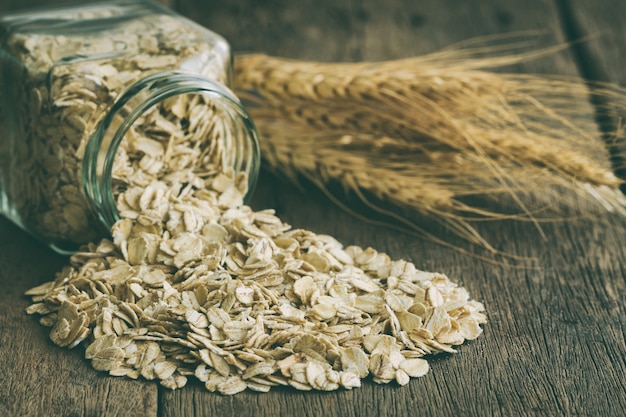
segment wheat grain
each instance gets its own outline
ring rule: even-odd
[[[262,125],[268,119],[288,118],[316,129],[341,129],[401,137],[408,141],[434,140],[439,144],[462,150],[480,149],[491,155],[513,155],[519,163],[523,160],[550,167],[554,170],[579,176],[582,181],[613,186],[621,183],[609,170],[587,156],[591,150],[594,155],[604,152],[601,142],[593,141],[593,119],[579,120],[583,116],[589,116],[589,109],[586,105],[587,89],[584,84],[537,77],[495,74],[486,72],[437,69],[424,65],[419,59],[398,61],[394,69],[391,62],[376,64],[328,64],[292,61],[264,56],[240,56],[237,61],[238,67],[236,81],[239,92],[253,91],[257,102],[252,106],[258,123]],[[559,107],[564,114],[560,116],[554,109]]]
[[[238,95],[244,98],[262,136],[261,144],[263,155],[270,166],[288,176],[303,175],[325,189],[333,180],[361,196],[364,190],[379,199],[454,223],[456,230],[469,231],[466,220],[479,214],[486,218],[498,218],[504,214],[465,204],[462,200],[469,195],[500,198],[506,194],[518,205],[519,217],[534,220],[540,211],[556,203],[540,199],[534,206],[524,195],[557,187],[570,189],[576,194],[594,198],[589,191],[604,187],[603,207],[621,208],[618,188],[623,181],[613,174],[604,144],[600,140],[588,101],[589,88],[582,81],[526,75],[492,73],[480,69],[522,60],[525,56],[516,56],[476,59],[463,51],[445,51],[432,55],[402,60],[372,63],[326,63],[297,61],[260,55],[241,55],[236,57],[235,85]],[[595,91],[616,100],[619,106],[624,106],[624,92],[612,87]]]

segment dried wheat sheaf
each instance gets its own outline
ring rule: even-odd
[[[243,97],[262,136],[261,147],[267,165],[289,178],[307,178],[331,194],[330,184],[339,184],[371,208],[421,230],[405,209],[441,222],[472,242],[490,248],[470,224],[473,219],[515,218],[533,221],[566,217],[569,209],[561,197],[563,190],[611,210],[624,211],[624,197],[618,189],[623,182],[612,170],[624,169],[618,159],[609,164],[611,151],[600,138],[589,96],[593,93],[611,101],[614,111],[623,113],[626,94],[616,86],[590,86],[581,79],[490,72],[485,70],[518,63],[563,48],[496,57],[500,49],[470,42],[468,48],[451,48],[425,56],[384,62],[342,63],[305,62],[262,55],[238,55],[235,62],[235,86],[238,96]],[[483,200],[510,201],[513,211],[498,205],[482,205]],[[620,141],[621,132],[616,131],[613,143]],[[384,208],[384,203],[390,203],[399,210]]]

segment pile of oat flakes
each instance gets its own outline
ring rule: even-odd
[[[182,388],[191,375],[203,382],[208,390],[230,395],[248,389],[264,392],[283,384],[302,390],[330,390],[358,387],[369,374],[375,382],[407,384],[410,378],[424,375],[430,366],[423,356],[439,352],[453,352],[453,346],[478,337],[485,319],[483,304],[469,299],[468,292],[441,274],[419,271],[412,263],[391,258],[370,248],[346,247],[330,236],[289,227],[270,210],[255,211],[244,204],[249,178],[228,168],[221,145],[222,130],[214,122],[214,111],[202,95],[174,96],[140,118],[127,134],[117,154],[113,170],[113,192],[121,219],[111,229],[111,238],[84,245],[55,279],[26,292],[34,300],[27,313],[41,315],[40,323],[51,328],[49,337],[59,346],[72,348],[83,344],[94,368],[113,375],[159,380],[163,387]],[[120,30],[126,48],[140,47],[148,55],[126,54],[102,62],[78,59],[56,70],[50,89],[44,76],[62,51],[98,47],[97,42],[115,42],[115,38],[79,40],[50,35],[11,39],[12,44],[29,70],[24,76],[26,139],[11,151],[24,168],[24,178],[17,173],[13,179],[23,218],[41,235],[48,238],[66,237],[75,242],[96,236],[79,180],[84,148],[99,119],[89,118],[111,106],[122,86],[150,72],[181,65],[198,53],[195,32],[173,36],[178,23],[165,16],[145,22],[146,28],[135,38]]]
[[[391,260],[387,254],[354,246],[344,247],[331,236],[291,228],[268,210],[255,211],[243,204],[246,176],[225,172],[206,182],[206,188],[167,184],[155,178],[148,187],[130,187],[117,201],[123,217],[112,229],[113,239],[90,244],[71,257],[71,265],[58,273],[55,280],[28,291],[34,302],[27,312],[42,314],[41,323],[52,328],[49,336],[59,346],[74,347],[85,341],[86,355],[95,369],[133,378],[157,379],[168,388],[183,387],[190,375],[205,383],[207,390],[233,395],[248,388],[264,392],[277,385],[289,385],[300,390],[329,390],[358,387],[365,376],[372,375],[375,382],[386,383],[394,380],[403,385],[429,371],[425,355],[442,351],[453,352],[452,346],[478,337],[485,319],[481,303],[469,300],[468,293],[441,274],[419,271],[411,262]]]

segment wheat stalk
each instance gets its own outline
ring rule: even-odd
[[[304,176],[326,190],[330,182],[338,182],[380,211],[390,212],[370,200],[368,196],[436,218],[475,243],[489,247],[466,221],[478,217],[493,219],[508,215],[465,203],[468,196],[511,198],[520,210],[514,216],[537,221],[540,212],[555,212],[546,209],[555,202],[545,200],[531,206],[527,194],[557,186],[600,199],[604,207],[622,209],[623,199],[617,188],[623,182],[611,171],[605,147],[599,139],[588,101],[589,89],[583,81],[489,72],[481,69],[525,60],[522,55],[492,58],[474,58],[471,53],[446,51],[422,57],[374,63],[325,63],[298,61],[261,55],[240,55],[235,58],[235,85],[237,94],[243,98],[261,134],[262,152],[268,164],[289,177]],[[616,88],[599,90],[623,105],[625,93]]]

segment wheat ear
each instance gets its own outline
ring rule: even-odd
[[[588,101],[589,90],[586,84],[579,80],[488,72],[479,68],[515,62],[520,57],[472,58],[449,51],[431,56],[375,63],[323,63],[298,61],[259,55],[241,55],[236,57],[235,87],[238,95],[244,99],[261,133],[262,152],[269,165],[289,176],[303,175],[323,187],[333,180],[365,199],[364,192],[378,199],[434,217],[483,246],[485,246],[466,221],[476,217],[491,219],[512,215],[466,204],[467,196],[496,197],[508,196],[520,208],[517,217],[535,221],[551,202],[531,203],[527,196],[533,192],[556,186],[570,189],[581,195],[598,197],[601,189],[603,207],[622,209],[623,199],[617,188],[622,182],[611,170],[604,145],[599,139]],[[625,93],[616,88],[601,90],[623,106]]]

